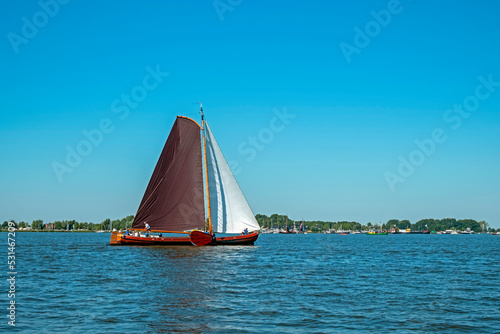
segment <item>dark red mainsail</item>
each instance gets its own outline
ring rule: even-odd
[[[132,228],[143,228],[146,221],[150,226],[152,230],[177,231],[184,231],[204,226],[204,202],[200,127],[195,121],[178,115],[158,161],[133,222]]]

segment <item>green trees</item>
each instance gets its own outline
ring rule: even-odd
[[[326,221],[304,221],[305,228],[313,232],[319,232],[326,231],[331,229],[336,230],[350,230],[355,231],[377,229],[381,227],[384,230],[388,230],[393,229],[395,225],[397,229],[404,230],[408,228],[414,231],[423,231],[427,230],[432,231],[457,230],[463,231],[469,228],[476,232],[486,231],[493,232],[496,230],[491,228],[487,222],[483,221],[477,221],[473,219],[458,219],[453,218],[435,219],[429,218],[427,219],[422,219],[413,224],[407,219],[400,220],[398,219],[391,219],[380,225],[379,223],[373,224],[369,222],[364,225],[354,221],[340,221],[336,222]],[[285,215],[273,214],[269,216],[262,214],[258,214],[255,216],[261,228],[284,228],[286,220],[289,226],[293,227],[294,221]],[[295,221],[296,227],[299,227],[301,221]]]
[[[42,219],[33,220],[31,224],[31,229],[37,231],[53,230],[58,231],[95,231],[103,229],[108,230],[110,225],[118,230],[121,229],[125,229],[131,227],[134,217],[132,214],[124,218],[111,221],[109,218],[98,224],[95,224],[91,222],[78,222],[75,220],[60,220],[48,223],[46,225]],[[29,223],[22,221],[14,225],[19,228],[30,227]],[[10,221],[6,221],[1,225],[1,229],[7,229]]]
[[[434,219],[422,219],[412,225],[408,220],[401,221],[395,224],[400,229],[409,227],[413,230],[418,231],[430,230],[431,231],[458,230],[463,231],[469,228],[476,232],[481,232],[484,226],[486,231],[489,224],[483,221],[479,222],[472,219],[462,219],[458,220],[454,218]],[[389,227],[393,227],[395,220],[390,220],[387,224],[391,223]],[[400,223],[404,222],[404,224]]]
[[[292,226],[293,228],[293,220],[289,219],[287,215],[283,215],[273,214],[271,216],[267,216],[262,214],[258,214],[255,216],[257,221],[262,228],[284,228],[288,221],[288,226]]]
[[[43,220],[34,220],[32,223],[32,229],[37,230],[41,230],[45,227],[44,226]]]
[[[409,220],[402,220],[392,219],[388,221],[384,224],[382,226],[383,229],[388,230],[394,228],[395,225],[397,229],[404,229],[411,228],[411,224]]]
[[[108,218],[106,219],[105,220],[101,222],[100,226],[100,230],[108,230],[110,228],[111,224],[111,220]]]
[[[99,229],[108,230],[110,230],[109,229],[111,225],[111,229],[122,230],[124,230],[131,227],[134,219],[134,215],[130,215],[126,217],[121,219],[111,220],[108,218],[103,221],[99,226]]]

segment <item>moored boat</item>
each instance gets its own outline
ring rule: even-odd
[[[388,235],[388,232],[386,231],[381,232],[375,231],[369,231],[371,232],[367,232],[366,235]]]
[[[294,227],[293,229],[288,227],[288,215],[286,218],[285,228],[284,230],[282,229],[278,232],[281,234],[297,234],[296,227],[295,229],[295,224],[294,222]]]
[[[283,231],[283,230],[278,233],[283,234],[297,234],[297,232],[293,231]]]

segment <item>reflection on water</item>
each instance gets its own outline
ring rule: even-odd
[[[500,331],[499,315],[500,295],[499,289],[500,238],[487,235],[401,235],[373,237],[361,235],[261,235],[256,246],[197,247],[181,246],[174,247],[156,246],[152,247],[108,246],[109,234],[66,233],[17,233],[16,261],[18,268],[16,302],[18,306],[16,330],[25,333],[116,333],[135,332],[158,333],[329,333],[394,331],[403,332],[459,332],[490,333]],[[0,326],[0,330],[7,329],[5,320]]]

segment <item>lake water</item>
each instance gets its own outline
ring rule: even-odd
[[[378,236],[356,235],[261,235],[255,246],[229,247],[152,247],[108,246],[110,233],[16,233],[16,327],[7,326],[7,283],[0,299],[4,313],[0,331],[32,333],[330,333],[396,332],[401,333],[491,333],[500,332],[500,236],[482,235],[400,235]],[[7,233],[1,233],[3,252],[7,258]],[[8,279],[5,264],[3,276]]]

